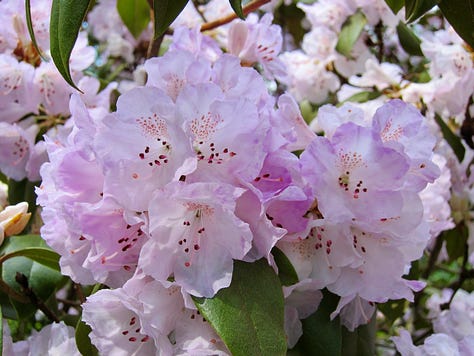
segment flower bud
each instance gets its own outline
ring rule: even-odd
[[[28,203],[22,202],[12,206],[7,206],[4,210],[0,212],[0,244],[3,243],[4,238],[21,232],[29,221],[31,214],[27,212],[28,210]]]

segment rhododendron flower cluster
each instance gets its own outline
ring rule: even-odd
[[[313,353],[315,347],[336,354],[354,344],[356,354],[375,354],[375,321],[379,323],[382,346],[405,355],[444,354],[469,355],[474,346],[471,297],[474,254],[472,149],[474,73],[472,50],[445,20],[445,1],[418,19],[425,5],[382,1],[352,0],[288,2],[259,0],[245,2],[222,0],[192,2],[89,0],[73,2],[4,0],[0,2],[0,270],[4,332],[3,351],[7,354],[89,354],[96,348],[102,355],[229,355],[238,353],[254,331],[257,347],[248,354]],[[160,18],[164,10],[181,14],[176,18]],[[241,7],[246,19],[227,15]],[[437,297],[442,282],[451,286]]]
[[[337,312],[345,313],[343,308],[352,309],[350,318],[343,315],[343,322],[351,329],[370,319],[373,313],[373,303],[402,298],[413,300],[411,290],[419,291],[424,285],[419,283],[402,279],[411,261],[420,258],[430,237],[428,224],[424,221],[422,203],[418,193],[438,176],[440,170],[432,161],[432,150],[435,141],[418,110],[402,102],[395,100],[387,103],[377,111],[371,122],[365,122],[362,111],[348,104],[338,109],[331,107],[321,108],[317,119],[320,127],[324,129],[325,137],[317,137],[306,149],[301,156],[303,175],[310,184],[315,201],[309,213],[313,217],[309,236],[292,240],[286,237],[278,244],[292,261],[300,278],[311,278],[320,282],[320,288],[326,287],[332,292],[341,296]],[[369,302],[369,312],[361,304]]]

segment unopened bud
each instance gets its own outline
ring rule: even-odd
[[[0,244],[3,243],[4,237],[8,237],[21,232],[25,227],[30,219],[31,213],[28,213],[28,203],[22,202],[12,206],[7,206],[4,210],[0,212]]]

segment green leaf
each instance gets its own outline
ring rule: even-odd
[[[60,272],[36,262],[29,258],[19,256],[5,261],[1,266],[1,276],[4,282],[17,292],[21,294],[21,288],[15,280],[16,273],[19,272],[23,274],[27,277],[29,286],[40,300],[45,301],[48,299],[64,279]],[[27,249],[36,248],[48,248],[43,239],[37,235],[25,235],[21,236],[14,236],[7,238],[0,249],[0,253],[7,255],[8,254]],[[10,299],[18,314],[19,318],[24,318],[29,316],[36,311],[36,307],[30,304],[24,304]]]
[[[99,354],[96,348],[91,342],[89,335],[92,330],[90,326],[83,322],[84,321],[79,320],[76,327],[75,334],[75,338],[77,347],[80,353],[85,356],[98,356]]]
[[[171,24],[181,12],[187,4],[188,0],[153,0],[153,6],[155,22],[154,25],[154,37],[155,39],[163,35],[168,28]]]
[[[147,0],[117,0],[117,9],[120,16],[123,22],[134,37],[138,38],[142,32],[146,29],[150,21],[150,8]]]
[[[405,0],[405,17],[408,22],[412,22],[422,16],[436,5],[438,4],[440,0]]]
[[[390,7],[394,14],[397,14],[404,5],[405,1],[403,0],[385,0],[385,1],[389,7]]]
[[[53,60],[57,68],[67,83],[76,89],[79,90],[73,81],[70,71],[69,60],[80,29],[88,8],[92,0],[53,0],[51,11],[50,28],[50,49]]]
[[[413,32],[407,25],[400,21],[396,28],[400,44],[405,51],[409,54],[417,56],[424,56],[420,46],[421,41]]]
[[[342,356],[371,356],[376,355],[375,347],[376,321],[375,312],[370,321],[367,325],[360,326],[353,332],[348,331],[344,326],[342,329]]]
[[[245,19],[245,17],[242,8],[242,0],[229,0],[230,4],[232,8],[239,18],[244,19]]]
[[[336,47],[336,50],[340,53],[349,58],[351,58],[351,52],[354,45],[360,36],[363,29],[367,22],[365,15],[361,12],[357,11],[346,20],[342,27],[338,40]]]
[[[278,268],[278,276],[282,285],[287,286],[292,285],[298,283],[298,276],[293,266],[290,261],[287,257],[281,250],[276,247],[272,248],[272,254],[274,257],[275,262]]]
[[[435,120],[440,127],[442,133],[444,138],[452,148],[460,163],[464,158],[465,152],[465,148],[462,143],[460,137],[453,133],[441,117],[437,114],[435,114]]]
[[[363,103],[368,101],[373,100],[381,96],[383,94],[377,91],[364,91],[355,94],[343,101],[346,102],[350,102]]]
[[[317,311],[307,318],[302,320],[303,330],[303,334],[296,347],[305,355],[312,355],[316,356],[321,355],[341,355],[342,345],[342,328],[338,316],[334,320],[330,320],[330,314],[336,309],[339,299],[339,297],[329,292],[325,289],[323,292],[323,298]]]
[[[464,255],[469,234],[468,228],[462,223],[460,223],[454,228],[450,230],[445,231],[442,233],[443,237],[446,242],[446,249],[449,257],[449,261],[451,262]]]
[[[212,298],[193,298],[198,309],[205,318],[213,327],[225,343],[232,354],[236,356],[257,355],[277,356],[286,354],[286,338],[284,330],[284,300],[281,286],[278,278],[273,270],[264,259],[252,263],[247,263],[235,260],[231,286],[221,290]]]
[[[26,19],[28,31],[33,45],[38,54],[39,54],[44,61],[46,61],[46,59],[38,45],[36,39],[33,27],[31,13],[31,7],[30,0],[25,0]]]
[[[48,248],[30,247],[31,248],[26,248],[13,252],[7,254],[1,257],[1,260],[4,261],[14,257],[22,256],[30,259],[55,270],[60,271],[59,261],[60,257],[57,253]]]
[[[406,304],[406,300],[391,300],[387,302],[382,304],[378,304],[378,308],[384,315],[386,319],[386,324],[389,325],[393,325],[396,319],[403,316],[405,311]]]
[[[443,14],[459,35],[472,48],[474,48],[474,0],[440,0],[439,6]]]

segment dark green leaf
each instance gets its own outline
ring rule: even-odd
[[[199,311],[213,327],[225,343],[234,356],[260,355],[277,356],[286,354],[286,338],[284,330],[284,303],[281,285],[278,278],[272,268],[263,259],[253,263],[247,263],[235,260],[231,286],[221,290],[212,298],[193,298]]]
[[[355,94],[343,101],[346,102],[350,102],[363,103],[368,101],[373,100],[381,96],[382,95],[380,92],[376,91],[364,91]]]
[[[393,325],[394,321],[399,318],[403,316],[405,310],[406,302],[405,300],[391,300],[387,302],[382,304],[378,304],[378,308],[384,315],[385,316],[387,325]]]
[[[275,246],[272,250],[272,254],[274,257],[275,262],[278,268],[278,276],[282,285],[287,286],[292,285],[298,283],[298,277],[296,272],[293,266],[290,261],[282,251]]]
[[[50,30],[50,49],[53,60],[57,68],[65,80],[73,87],[79,90],[73,81],[70,71],[69,60],[80,29],[90,3],[93,0],[53,0],[51,11]]]
[[[412,22],[422,16],[427,12],[432,9],[435,5],[439,3],[440,0],[405,0],[405,17],[408,22]]]
[[[40,55],[43,60],[46,60],[42,52],[37,43],[33,27],[31,13],[31,7],[30,0],[25,0],[26,19],[28,31],[33,45],[38,54]]]
[[[353,332],[348,331],[344,326],[342,329],[342,356],[371,356],[376,355],[375,347],[376,321],[375,312],[369,324],[360,326]]]
[[[388,6],[390,7],[394,14],[397,14],[404,5],[405,1],[403,0],[385,0]]]
[[[229,0],[230,4],[232,8],[239,18],[244,19],[245,19],[245,17],[242,8],[242,0]]]
[[[91,331],[91,327],[82,321],[80,319],[76,327],[75,334],[75,338],[77,347],[81,354],[85,356],[98,356],[98,351],[94,345],[91,342],[89,335]]]
[[[437,113],[435,116],[435,120],[440,127],[443,136],[451,147],[460,162],[464,159],[465,149],[461,142],[461,138],[452,132],[451,130],[440,116]]]
[[[146,29],[150,21],[150,8],[147,0],[117,0],[117,9],[120,16],[123,22],[129,30],[132,35],[136,38],[138,38],[142,32]]]
[[[443,0],[438,4],[443,14],[459,35],[468,43],[471,48],[474,48],[474,0]]]
[[[330,320],[330,314],[336,309],[339,299],[339,297],[323,289],[324,296],[317,311],[307,318],[302,320],[303,330],[303,334],[297,345],[297,349],[301,350],[303,354],[308,356],[329,355],[341,355],[342,345],[342,328],[338,316],[334,320]]]
[[[29,286],[40,300],[46,301],[49,297],[62,282],[64,278],[58,271],[45,266],[26,257],[21,256],[9,259],[2,264],[1,275],[3,281],[16,291],[22,293],[20,285],[16,282],[15,277],[17,272],[24,274],[28,280]],[[26,249],[38,247],[39,248],[47,248],[46,243],[37,235],[26,235],[22,236],[13,236],[8,238],[0,248],[0,252],[5,255]],[[24,304],[11,300],[20,318],[26,317],[35,312],[36,308],[30,304]]]
[[[466,248],[466,245],[469,234],[468,229],[464,224],[459,224],[454,228],[450,230],[445,231],[442,233],[443,237],[446,242],[446,249],[449,257],[449,261],[453,261],[458,258],[463,256]]]
[[[421,41],[413,32],[407,25],[400,21],[396,28],[400,44],[405,51],[409,54],[419,56],[424,56],[420,46]]]
[[[26,248],[13,252],[9,253],[4,256],[2,256],[2,260],[8,260],[8,259],[20,256],[26,257],[43,265],[58,271],[60,271],[59,260],[60,256],[55,252],[48,248],[30,247],[31,248]]]
[[[188,0],[153,0],[153,5],[155,22],[154,27],[154,37],[155,39],[163,35],[168,28],[171,24],[181,12],[187,4]]]
[[[362,12],[358,11],[350,16],[343,25],[340,33],[336,47],[336,50],[340,53],[349,58],[351,57],[351,52],[354,45],[358,39],[363,29],[367,22],[365,15]]]

